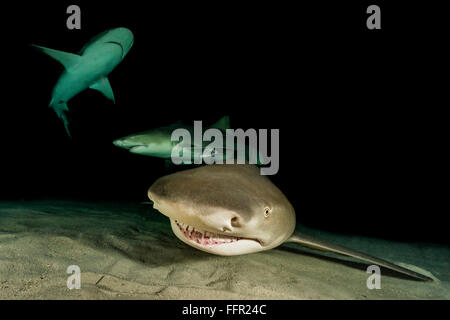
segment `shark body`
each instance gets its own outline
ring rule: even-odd
[[[188,148],[193,157],[198,156],[203,157],[202,150],[208,142],[202,142],[201,145],[197,145],[190,140],[180,142],[178,141],[172,141],[172,133],[178,129],[184,129],[188,131],[193,138],[194,136],[194,127],[191,125],[183,125],[179,122],[166,126],[156,128],[146,131],[133,134],[112,141],[115,146],[129,150],[131,153],[167,159],[171,159],[173,149],[176,145],[179,149]],[[209,127],[223,131],[223,132],[230,127],[228,116],[224,116],[215,123]],[[224,152],[224,156],[226,157],[228,153]]]
[[[147,156],[162,158],[168,160],[172,158],[174,153],[178,155],[181,150],[184,152],[188,151],[191,156],[191,164],[194,157],[206,161],[210,160],[214,157],[219,157],[224,162],[236,157],[239,147],[244,151],[244,159],[245,163],[249,162],[251,147],[244,141],[237,139],[231,147],[226,144],[227,137],[230,126],[230,121],[228,116],[224,116],[212,125],[207,128],[219,130],[223,137],[223,143],[218,147],[213,148],[216,153],[212,157],[209,152],[204,153],[204,149],[211,148],[209,140],[202,140],[197,143],[194,138],[180,141],[172,140],[173,133],[178,129],[182,129],[186,130],[191,138],[196,136],[194,125],[182,125],[180,121],[168,126],[160,127],[119,138],[113,141],[114,146],[126,149],[132,153]],[[257,156],[257,164],[261,164],[262,155]]]
[[[292,242],[315,249],[333,252],[339,254],[349,256],[390,269],[420,280],[432,280],[431,278],[387,261],[355,250],[306,235],[295,230],[296,220],[295,210],[283,193],[265,176],[261,176],[257,167],[250,165],[208,165],[193,169],[185,170],[159,178],[148,190],[148,195],[157,210],[168,217],[174,234],[183,242],[197,249],[214,254],[228,256],[252,253],[272,249],[286,242]]]
[[[64,66],[65,70],[57,81],[52,92],[52,97],[49,105],[63,122],[68,135],[70,136],[69,125],[65,112],[68,111],[67,102],[76,95],[88,88],[100,91],[107,98],[115,102],[114,95],[107,76],[124,58],[132,47],[134,40],[132,32],[126,28],[114,28],[101,33],[90,40],[81,50],[79,54],[70,53],[35,45],[33,46],[60,62]]]

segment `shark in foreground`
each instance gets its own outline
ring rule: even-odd
[[[52,93],[52,97],[49,106],[53,108],[58,116],[63,122],[68,135],[70,136],[69,125],[65,112],[68,111],[67,102],[76,95],[88,88],[100,91],[105,97],[115,102],[114,95],[107,76],[124,58],[132,47],[134,39],[132,32],[126,28],[114,28],[101,33],[90,40],[81,50],[79,54],[75,54],[47,48],[41,46],[33,45],[35,47],[60,62],[65,68],[65,70],[57,81]]]
[[[294,208],[285,196],[266,176],[262,176],[256,166],[248,165],[230,165],[209,165],[182,171],[159,178],[148,190],[148,195],[155,208],[168,217],[173,231],[178,238],[190,246],[209,253],[227,256],[246,254],[272,249],[286,242],[292,242],[315,249],[327,251],[353,257],[421,280],[431,281],[432,279],[424,275],[381,259],[335,244],[306,235],[295,230],[296,218]]]

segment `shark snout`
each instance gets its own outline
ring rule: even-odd
[[[221,210],[208,214],[204,216],[199,216],[199,220],[201,220],[202,224],[216,230],[220,232],[236,232],[240,225],[239,221],[241,220],[241,217],[236,213],[232,211]]]
[[[130,143],[125,140],[117,139],[118,140],[114,140],[113,143],[116,147],[124,148],[125,149],[129,149],[133,147],[135,145]]]
[[[124,145],[122,140],[116,139],[118,140],[114,140],[113,143],[115,146],[119,147],[123,147],[123,145]]]
[[[129,51],[133,45],[134,41],[134,37],[132,32],[127,28],[121,27],[113,29],[111,30],[110,31],[112,39],[121,45],[123,51],[122,56],[122,60],[125,56]]]
[[[141,146],[141,144],[138,144],[131,141],[129,141],[125,139],[117,139],[113,141],[113,144],[118,147],[129,149],[134,147]]]
[[[208,208],[184,206],[180,203],[171,201],[164,196],[164,188],[158,188],[157,184],[156,187],[151,187],[148,192],[148,197],[153,203],[154,208],[170,218],[179,221],[192,225],[204,230],[229,234],[238,233],[242,224],[243,219],[239,214],[234,211],[221,208]]]

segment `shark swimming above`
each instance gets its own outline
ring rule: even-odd
[[[311,248],[349,256],[390,269],[417,279],[429,281],[433,279],[419,273],[358,251],[312,237],[295,230],[296,220],[295,210],[283,193],[265,176],[260,175],[258,168],[252,165],[243,165],[215,164],[182,171],[162,177],[155,181],[148,191],[148,196],[156,209],[169,218],[173,232],[183,242],[195,248],[209,253],[226,256],[246,254],[272,249],[286,242],[293,242]]]
[[[67,102],[76,95],[88,88],[100,91],[105,97],[115,102],[114,95],[107,76],[124,58],[132,47],[134,40],[133,34],[129,29],[120,27],[108,30],[99,34],[90,40],[81,50],[79,54],[75,54],[47,48],[41,46],[33,45],[35,47],[58,61],[64,66],[65,70],[59,78],[53,90],[49,107],[52,107],[58,116],[63,122],[67,133],[70,137],[69,124],[65,112],[68,111]]]

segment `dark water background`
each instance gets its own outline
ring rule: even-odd
[[[82,28],[79,32],[65,27],[67,1],[58,4],[38,3],[6,10],[4,22],[8,24],[3,35],[7,85],[0,111],[2,155],[0,200],[62,199],[100,201],[145,201],[147,189],[155,179],[169,172],[161,159],[133,155],[111,145],[114,138],[181,120],[191,123],[195,120],[211,123],[228,113],[235,128],[280,128],[280,171],[270,179],[285,193],[296,209],[299,223],[331,231],[408,241],[430,241],[448,243],[446,218],[449,211],[445,199],[448,181],[448,140],[445,136],[445,103],[439,99],[444,91],[444,83],[438,80],[445,52],[440,47],[442,39],[435,28],[431,33],[423,25],[408,23],[408,7],[383,6],[382,31],[370,32],[365,29],[365,5],[305,4],[298,8],[256,4],[243,6],[219,4],[171,5],[94,3],[81,2]],[[134,47],[109,77],[116,99],[115,105],[95,91],[87,90],[69,101],[72,141],[67,137],[61,122],[48,106],[52,89],[62,70],[58,62],[30,48],[31,43],[75,53],[93,36],[104,30],[119,26],[129,27],[135,35]]]

